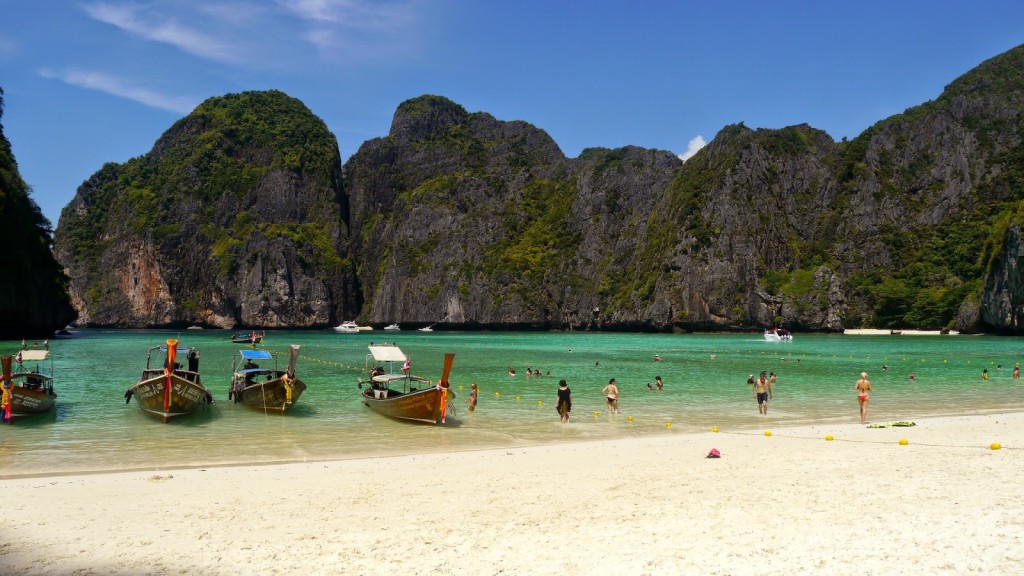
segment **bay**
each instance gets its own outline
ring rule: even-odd
[[[865,370],[874,384],[868,420],[886,422],[931,416],[1022,411],[1024,407],[1024,384],[1012,378],[1013,366],[1021,361],[1022,338],[985,336],[859,336],[798,334],[791,343],[769,343],[759,334],[655,334],[563,332],[365,332],[350,335],[319,331],[268,331],[263,347],[284,354],[290,344],[302,345],[297,372],[309,388],[286,416],[267,415],[227,401],[232,362],[241,345],[229,343],[230,331],[81,330],[70,337],[51,340],[58,403],[55,412],[0,427],[0,477],[336,459],[522,446],[660,434],[681,434],[711,430],[757,430],[799,424],[845,425],[859,421],[854,381]],[[362,406],[357,385],[370,342],[396,342],[412,360],[412,373],[438,380],[446,351],[457,354],[450,380],[457,395],[454,414],[445,425],[420,425],[386,419]],[[140,378],[148,348],[169,338],[200,348],[202,380],[217,402],[190,416],[164,424],[142,414],[133,401],[126,405],[123,393]],[[764,371],[779,374],[768,416],[760,416],[746,376]],[[555,411],[557,382],[566,378],[574,397],[571,423],[562,426]],[[601,390],[614,376],[621,391],[619,415],[609,415]],[[477,411],[467,412],[464,402],[473,381],[481,386]],[[0,353],[16,354],[21,342],[0,342]],[[662,393],[647,390],[658,375],[666,382]],[[544,376],[526,377],[526,369],[539,370]]]

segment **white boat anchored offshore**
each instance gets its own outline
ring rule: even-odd
[[[433,332],[433,328],[434,324],[431,324],[431,325],[419,328],[418,331],[423,332]]]
[[[770,329],[766,329],[764,335],[765,340],[769,342],[787,342],[792,341],[793,335],[790,331],[783,329],[774,328]]]
[[[401,329],[399,325],[400,324],[394,323],[385,327],[384,330],[395,331],[400,331]]]
[[[337,333],[357,333],[361,331],[371,331],[374,329],[370,326],[359,326],[353,321],[346,321],[339,325],[340,326],[333,327],[333,331]]]

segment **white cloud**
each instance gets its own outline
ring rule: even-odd
[[[372,1],[362,0],[277,0],[278,5],[308,26],[308,31],[301,36],[323,52],[343,46],[351,50],[362,44],[379,44],[382,40],[386,44],[408,32],[416,20],[413,0]]]
[[[687,151],[679,155],[679,158],[684,162],[693,156],[701,149],[707,145],[702,135],[698,135],[689,141]]]
[[[308,57],[302,52],[313,46],[325,59],[358,61],[390,55],[416,53],[416,28],[420,20],[419,0],[231,0],[177,0],[173,2],[142,2],[122,0],[87,0],[82,9],[96,21],[113,26],[126,34],[148,41],[172,46],[185,53],[212,61],[261,69]]]
[[[203,58],[225,62],[235,62],[239,60],[238,51],[234,47],[196,29],[159,14],[151,12],[144,13],[141,5],[127,4],[94,3],[83,6],[87,14],[95,20],[114,26],[128,33],[150,41],[168,44],[190,54]]]
[[[40,70],[40,75],[44,77],[59,80],[70,85],[102,92],[137,102],[152,107],[182,114],[186,114],[192,111],[198,103],[195,99],[184,97],[166,95],[134,84],[129,81],[101,72],[94,71],[72,70],[61,72],[57,72],[49,70]]]

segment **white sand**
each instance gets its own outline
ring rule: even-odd
[[[669,430],[660,436],[593,443],[317,463],[10,479],[0,481],[3,496],[0,574],[496,574],[511,575],[558,574],[1024,574],[1024,494],[1018,474],[1024,469],[1024,414],[931,418],[912,428],[867,429],[854,423],[773,430],[770,438],[759,432],[686,435]],[[719,460],[703,458],[712,446],[723,452]]]

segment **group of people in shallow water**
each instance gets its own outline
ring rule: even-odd
[[[527,368],[526,373],[527,378],[528,377],[536,376],[539,377],[543,375],[540,369],[535,369]],[[516,370],[510,366],[508,373],[511,378],[517,375]],[[549,370],[546,374],[549,378],[551,375]]]
[[[768,401],[773,398],[778,376],[773,372],[761,371],[757,379],[753,374],[749,375],[747,382],[751,387],[761,415],[768,415]],[[866,371],[861,373],[854,387],[857,392],[861,423],[867,423],[867,412],[872,386]],[[565,379],[560,379],[558,388],[556,409],[563,423],[569,422],[569,417],[572,407],[572,393]],[[612,377],[601,392],[606,399],[609,413],[618,415],[620,391],[616,379]],[[467,404],[470,411],[475,409],[479,394],[477,384],[473,382]],[[647,387],[649,391],[663,391],[664,384],[661,376],[655,376],[655,386],[648,382]],[[540,370],[527,369],[528,375],[541,376]],[[1015,368],[1014,377],[1019,379],[1019,368]],[[514,377],[516,371],[510,367],[509,374]]]
[[[560,379],[557,394],[556,409],[563,423],[568,423],[572,406],[572,394],[565,379]],[[610,414],[618,414],[619,389],[615,378],[611,378],[608,384],[603,388],[601,393],[605,396]],[[475,411],[479,397],[479,389],[477,383],[472,383],[470,394],[466,401],[468,411]],[[663,378],[659,375],[655,377],[656,391],[662,391],[664,386]],[[540,370],[528,369],[527,373],[536,376],[541,376]],[[515,368],[509,368],[509,376],[515,376]],[[647,388],[653,391],[655,387],[648,383]],[[550,371],[546,374],[550,377]]]
[[[753,393],[758,405],[759,413],[767,416],[768,408],[768,400],[773,399],[773,388],[777,382],[777,375],[773,372],[769,373],[762,371],[756,379],[752,373],[748,376],[747,384],[752,386]],[[860,412],[860,419],[862,424],[867,422],[867,410],[872,386],[866,372],[861,372],[860,377],[855,384],[854,388],[857,392]]]

